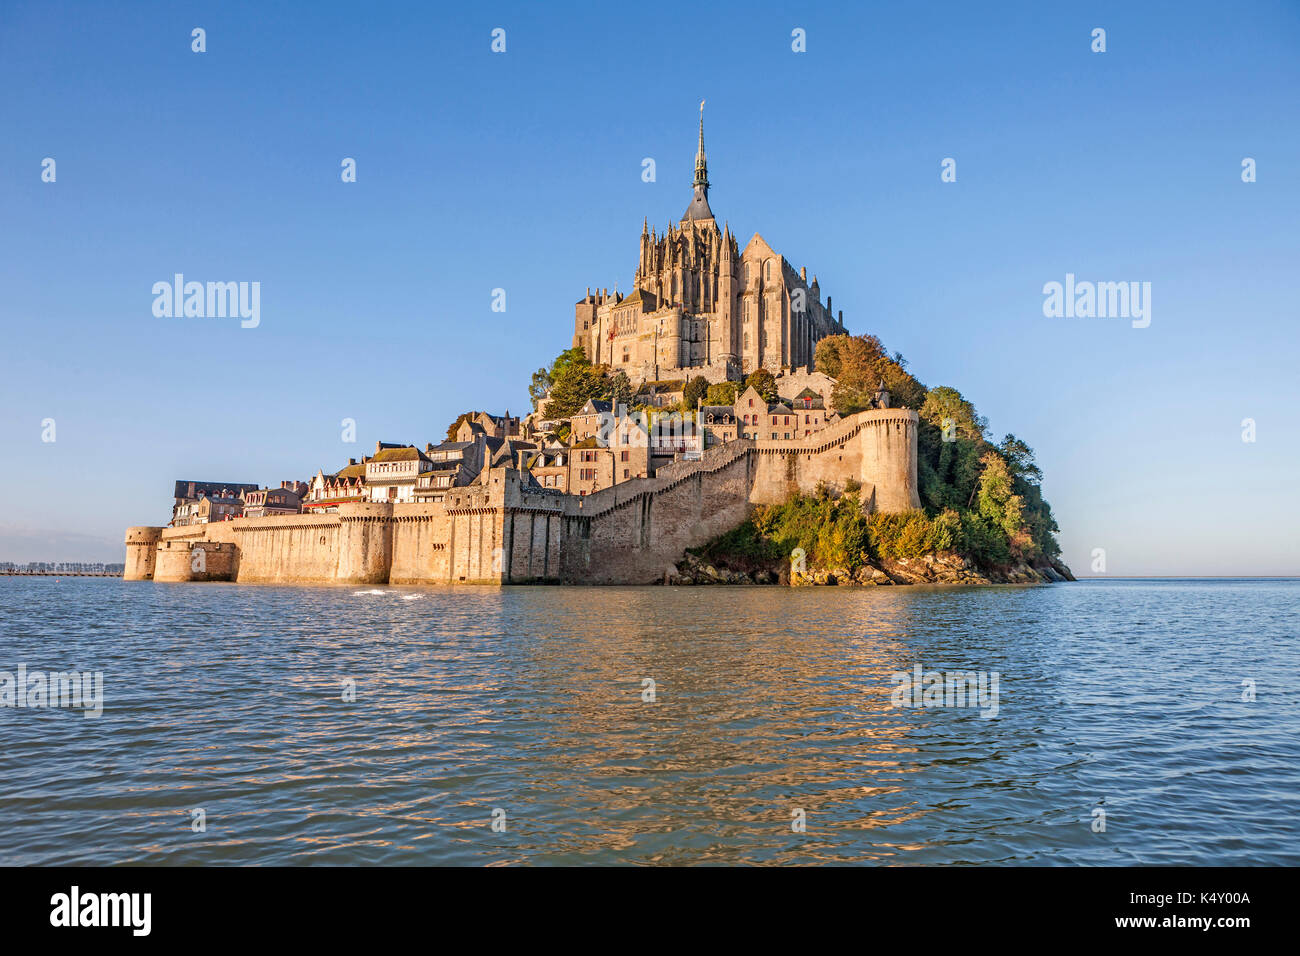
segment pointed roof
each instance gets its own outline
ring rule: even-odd
[[[699,138],[696,158],[692,200],[683,215],[682,222],[693,220],[713,220],[714,216],[708,204],[708,190],[710,185],[707,174],[707,162],[704,144],[703,127],[703,115],[704,101],[700,103],[700,112]]]

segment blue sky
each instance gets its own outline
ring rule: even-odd
[[[699,99],[705,107],[713,208],[745,242],[755,232],[817,277],[852,331],[878,334],[926,384],[958,387],[1001,434],[1013,431],[1036,449],[1068,564],[1086,574],[1094,548],[1106,548],[1108,574],[1300,574],[1296,385],[1300,351],[1300,4],[677,4],[490,4],[443,9],[431,4],[75,3],[0,2],[0,404],[0,441],[11,489],[0,505],[0,560],[120,560],[125,525],[166,523],[174,478],[274,482],[335,469],[377,441],[437,442],[462,409],[526,410],[528,374],[570,343],[574,302],[591,286],[630,285],[643,216],[661,227],[679,217],[689,198]],[[1045,319],[1042,286],[1070,272],[1082,279],[1152,283],[1152,325],[1136,330],[1124,319]],[[261,282],[261,326],[247,330],[231,319],[155,318],[151,286],[179,272],[194,280]],[[357,183],[340,182],[342,158],[357,159]],[[341,419],[357,420],[357,444],[341,442]],[[957,160],[957,183],[940,183],[943,158]],[[1257,160],[1258,182],[1241,182],[1242,158]],[[207,30],[207,53],[191,52],[192,28]],[[494,27],[506,29],[506,53],[489,50]],[[1107,30],[1105,54],[1090,51],[1093,28]],[[43,158],[57,160],[57,182],[41,182]],[[642,158],[656,159],[657,182],[641,181]],[[791,52],[793,28],[806,30],[807,53]],[[1242,419],[1256,420],[1257,442],[1242,442]],[[508,293],[505,313],[490,310],[496,287]],[[56,420],[56,442],[41,442],[45,418]]]

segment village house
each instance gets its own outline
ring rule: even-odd
[[[170,527],[190,526],[197,523],[200,499],[186,500],[174,504]]]
[[[827,409],[822,395],[810,388],[805,388],[792,400],[780,400],[775,403],[767,403],[751,385],[736,399],[735,412],[739,420],[739,437],[775,440],[790,440],[808,437],[840,418],[838,414]]]
[[[697,421],[704,434],[706,448],[733,441],[740,437],[738,417],[734,406],[719,406],[705,405],[701,403],[697,409]]]
[[[796,420],[796,437],[808,437],[839,418],[838,414],[827,409],[822,395],[811,388],[804,388],[789,404]]]
[[[195,510],[195,520],[191,523],[198,524],[205,524],[225,521],[244,516],[244,501],[238,497],[216,497],[205,495],[198,500]]]
[[[508,409],[503,416],[495,416],[485,412],[474,412],[462,421],[453,437],[456,442],[469,442],[474,440],[476,434],[480,434],[492,439],[503,440],[520,436],[520,419],[509,415]]]
[[[569,461],[568,493],[584,496],[614,485],[615,481],[614,454],[612,449],[607,446],[602,447],[595,436],[590,436],[570,446]]]
[[[416,485],[419,477],[433,469],[433,464],[427,456],[416,447],[397,445],[379,442],[376,446],[376,453],[365,462],[365,484],[366,500],[374,502],[414,502]]]
[[[265,488],[246,492],[243,496],[243,517],[254,518],[285,514],[298,514],[302,512],[302,491],[306,486],[303,482],[286,481],[278,488]]]
[[[535,450],[521,452],[519,469],[529,472],[541,487],[568,493],[568,466],[569,454],[568,447],[556,441]]]
[[[614,414],[613,401],[589,399],[583,407],[569,419],[570,425],[570,443],[577,443],[592,437],[599,437],[602,425],[606,426]]]
[[[758,438],[760,428],[764,423],[764,419],[767,413],[768,403],[753,386],[749,386],[738,397],[735,406],[735,411],[739,421],[739,437],[748,438]]]
[[[613,483],[617,484],[631,479],[652,477],[654,473],[651,463],[651,444],[644,419],[639,416],[630,416],[625,413],[613,423],[608,436],[608,444],[612,453]]]
[[[336,512],[340,503],[364,500],[365,457],[360,463],[355,458],[349,459],[349,464],[332,475],[325,475],[322,471],[318,471],[309,484],[303,503],[304,511],[325,513]]]
[[[177,480],[174,489],[174,504],[170,526],[175,527],[198,523],[198,506],[202,497],[207,496],[219,499],[238,499],[243,492],[258,489],[258,484],[236,483],[223,483]]]

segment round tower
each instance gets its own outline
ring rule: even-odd
[[[156,549],[161,538],[163,527],[137,526],[127,529],[125,540],[126,554],[123,580],[152,580],[155,572]]]

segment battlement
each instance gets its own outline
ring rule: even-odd
[[[583,497],[532,487],[525,475],[510,467],[489,468],[476,484],[451,490],[444,501],[415,503],[349,502],[332,514],[281,515],[172,528],[134,527],[126,532],[127,578],[166,581],[221,580],[275,583],[503,584],[532,582],[647,583],[660,580],[683,553],[740,524],[756,504],[779,503],[795,493],[810,493],[820,485],[843,489],[851,479],[863,488],[866,508],[897,512],[917,507],[917,413],[906,409],[880,409],[853,414],[807,438],[786,441],[741,439],[708,449],[699,460],[667,463],[651,478],[628,480]]]

